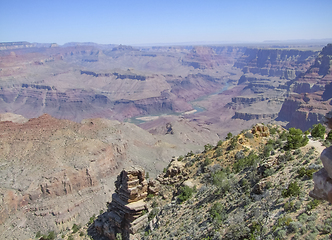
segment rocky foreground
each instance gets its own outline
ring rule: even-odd
[[[224,141],[219,141],[216,146],[206,145],[204,151],[199,154],[190,153],[173,160],[155,180],[146,180],[144,171],[138,167],[129,168],[121,172],[116,181],[116,190],[106,212],[92,218],[88,224],[79,229],[70,228],[61,232],[64,239],[85,239],[91,237],[95,239],[280,239],[330,239],[332,233],[331,220],[331,205],[326,201],[320,201],[315,198],[328,199],[327,195],[314,194],[315,199],[308,195],[314,189],[313,175],[315,181],[325,163],[319,156],[324,147],[319,141],[307,137],[300,131],[288,131],[279,126],[258,124],[249,130],[245,130],[236,136],[230,136]],[[315,185],[315,190],[323,185]]]

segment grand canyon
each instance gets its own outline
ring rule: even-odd
[[[244,140],[243,130],[250,129],[259,137],[274,136],[269,133],[264,136],[264,126],[276,126],[278,130],[296,128],[305,131],[325,121],[325,115],[332,110],[332,44],[280,44],[204,45],[140,47],[110,44],[80,43],[68,43],[63,45],[22,42],[0,43],[0,204],[0,239],[23,239],[34,238],[37,232],[53,231],[59,233],[72,228],[73,224],[86,224],[93,215],[100,215],[97,221],[86,232],[95,239],[114,238],[118,230],[108,235],[103,227],[111,214],[123,211],[115,197],[128,192],[132,183],[146,196],[155,185],[155,181],[145,182],[144,175],[166,182],[180,173],[193,181],[194,176],[185,170],[184,166],[194,169],[190,163],[190,156],[197,154],[197,161],[214,154],[210,148],[231,133]],[[243,148],[254,149],[250,144],[265,144],[269,140],[257,138],[257,142],[246,141]],[[166,193],[169,189],[162,187],[163,198],[170,200]],[[255,184],[255,194],[263,192]],[[215,170],[204,168],[202,173]],[[188,162],[175,161],[180,157]],[[310,142],[310,146],[317,147],[317,143]],[[141,208],[133,216],[142,214]],[[145,197],[138,197],[135,201],[140,201]],[[323,151],[320,144],[317,151]],[[228,155],[235,158],[235,152]],[[133,196],[129,195],[123,201]]]

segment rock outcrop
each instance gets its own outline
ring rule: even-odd
[[[328,147],[330,148],[327,148],[322,152],[320,157],[323,164],[324,168],[313,174],[314,185],[314,189],[309,193],[310,196],[316,199],[330,201],[328,202],[332,203],[332,146]],[[328,112],[330,113],[326,115],[329,117],[328,125],[332,130],[332,116],[329,116],[329,114],[332,115],[332,112]]]
[[[108,208],[107,212],[99,216],[99,217],[90,228],[92,234],[102,236],[112,240],[116,238],[121,233],[122,239],[130,239],[130,234],[135,234],[137,231],[148,223],[148,206],[144,200],[147,197],[148,193],[154,194],[158,194],[159,186],[157,182],[153,180],[148,183],[145,177],[145,171],[139,167],[132,167],[129,169],[123,170],[117,178],[115,184],[116,188],[115,192],[112,196],[112,202],[108,204]]]
[[[262,137],[268,137],[270,135],[269,130],[270,129],[266,126],[262,124],[257,124],[252,128],[251,132],[252,134]]]
[[[181,181],[187,180],[189,176],[188,173],[188,169],[185,168],[185,163],[180,161],[175,160],[177,159],[172,159],[172,160],[166,172],[166,173],[160,175],[157,179],[160,183],[165,184],[173,184],[177,183]]]

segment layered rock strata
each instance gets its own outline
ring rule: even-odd
[[[299,77],[289,85],[289,92],[288,97],[283,104],[278,116],[279,120],[289,121],[288,127],[294,127],[306,130],[314,124],[316,124],[322,121],[326,113],[332,110],[332,44],[329,44],[323,48],[321,52],[316,59],[314,64],[309,68],[305,74]]]
[[[158,194],[159,188],[159,183],[152,179],[149,184],[145,178],[145,171],[139,167],[132,167],[129,169],[123,170],[117,178],[117,181],[115,182],[116,190],[112,197],[112,202],[108,204],[108,211],[99,217],[91,228],[94,233],[112,240],[117,238],[120,233],[123,239],[130,239],[130,234],[135,234],[137,230],[147,225],[148,221],[148,210],[148,206],[144,200],[149,193],[154,194]]]

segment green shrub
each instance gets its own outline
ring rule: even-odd
[[[38,238],[40,238],[42,235],[40,231],[37,232],[35,237]]]
[[[272,135],[276,134],[277,130],[277,128],[271,128],[270,131],[271,136]]]
[[[222,139],[221,141],[220,139],[217,144],[218,147],[222,145],[223,143]]]
[[[308,143],[309,139],[308,140],[307,136],[303,136],[303,134],[301,130],[299,129],[291,128],[289,129],[289,133],[287,136],[287,141],[286,148],[289,149],[296,149],[300,147],[304,146]]]
[[[313,177],[313,173],[314,173],[318,170],[314,169],[306,169],[303,167],[302,167],[296,172],[298,173],[298,177],[302,177],[306,176],[310,179],[314,178]]]
[[[204,166],[207,166],[211,164],[212,162],[212,160],[208,157],[206,157],[204,161]]]
[[[182,186],[184,187],[181,187],[179,197],[178,195],[178,199],[181,201],[179,202],[183,202],[189,199],[192,195],[194,191],[193,189],[187,186]]]
[[[205,144],[207,145],[204,145],[205,152],[206,152],[212,149],[214,147],[210,144]]]
[[[227,219],[227,214],[223,206],[223,204],[219,203],[215,203],[211,208],[209,212],[212,219],[214,220],[219,224]]]
[[[92,217],[90,217],[88,224],[92,224],[94,221],[96,217],[94,213]]]
[[[214,156],[215,157],[219,157],[223,155],[223,151],[222,148],[219,148],[215,151]]]
[[[332,142],[332,130],[330,130],[326,138],[327,141]]]
[[[251,152],[250,152],[248,156],[238,160],[233,164],[233,168],[236,173],[250,166],[253,166],[259,159],[259,158],[253,151]]]
[[[283,197],[298,196],[300,193],[300,188],[297,183],[298,182],[291,182],[288,187],[287,189],[282,190],[282,195]]]
[[[310,211],[317,207],[320,203],[320,201],[316,199],[315,199],[311,201],[307,204],[306,208],[309,212]]]
[[[324,126],[323,125],[319,123],[320,124],[314,125],[312,126],[314,126],[311,132],[312,137],[323,138],[324,138],[325,130],[326,130]]]
[[[227,140],[232,138],[233,134],[229,132],[226,137],[225,139]]]
[[[295,205],[293,201],[289,202],[286,202],[284,205],[284,211],[289,212],[295,211],[296,209],[295,210]]]
[[[159,209],[157,208],[153,208],[153,209],[149,214],[148,219],[149,221],[153,219],[159,212]]]
[[[72,228],[73,233],[74,233],[78,232],[81,227],[80,225],[74,224]]]
[[[184,155],[183,157],[182,155],[177,158],[178,161],[182,161],[184,159]]]

